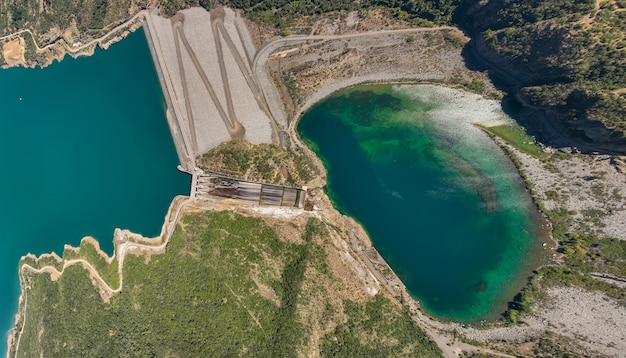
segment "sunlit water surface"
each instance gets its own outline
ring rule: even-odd
[[[75,59],[67,58],[44,69],[13,68],[0,71],[0,196],[0,288],[0,329],[6,333],[12,325],[19,297],[18,262],[21,256],[31,252],[37,255],[53,251],[61,254],[64,244],[78,245],[82,237],[89,235],[98,239],[105,250],[111,254],[114,228],[126,228],[150,237],[159,234],[166,212],[173,197],[178,194],[188,194],[190,177],[176,170],[178,161],[164,113],[164,101],[144,34],[141,30],[105,51],[97,50],[93,57]],[[6,351],[6,339],[2,339],[0,352]]]
[[[357,219],[370,235],[374,245],[429,313],[442,318],[465,322],[493,319],[505,310],[506,305],[521,288],[542,257],[542,244],[548,238],[541,228],[541,217],[532,202],[516,169],[502,152],[475,124],[492,125],[510,123],[511,119],[503,114],[497,102],[484,100],[477,96],[442,87],[416,85],[360,87],[339,92],[317,104],[301,118],[298,128],[301,137],[323,159],[328,171],[328,193],[340,211]]]

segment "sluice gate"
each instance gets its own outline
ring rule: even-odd
[[[252,182],[214,172],[208,172],[195,175],[195,189],[193,193],[194,198],[199,199],[206,195],[224,197],[248,201],[257,203],[261,205],[268,205],[303,208],[305,203],[306,193],[305,189],[265,183]]]

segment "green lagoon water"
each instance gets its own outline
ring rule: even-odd
[[[0,196],[0,288],[0,329],[7,333],[13,323],[19,297],[18,262],[21,256],[29,253],[62,252],[64,244],[78,245],[82,237],[89,235],[99,240],[103,249],[112,254],[113,231],[116,227],[129,229],[147,236],[159,235],[163,220],[172,199],[177,194],[188,194],[190,178],[176,169],[178,161],[165,116],[163,98],[144,34],[141,30],[106,51],[98,50],[93,57],[75,59],[67,58],[44,69],[30,69],[14,68],[0,71]],[[6,339],[1,339],[2,351],[6,351]]]
[[[541,245],[547,237],[541,230],[540,215],[534,207],[514,166],[492,141],[471,123],[510,122],[498,108],[486,106],[475,96],[436,86],[374,86],[346,90],[333,95],[315,106],[301,118],[298,128],[300,135],[325,163],[328,173],[328,193],[340,211],[357,219],[370,235],[374,245],[403,280],[411,294],[419,300],[426,311],[438,317],[464,322],[496,318],[522,286],[543,255]]]

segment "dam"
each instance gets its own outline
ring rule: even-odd
[[[286,127],[285,118],[275,100],[278,96],[276,88],[260,80],[254,72],[253,62],[257,52],[243,19],[231,9],[219,7],[208,12],[202,8],[192,8],[181,11],[171,18],[160,17],[158,8],[145,15],[144,30],[166,103],[166,116],[179,160],[179,170],[192,175],[190,198],[201,199],[208,197],[224,197],[267,205],[295,207],[303,208],[305,204],[306,189],[251,182],[213,172],[206,173],[196,166],[196,158],[224,142],[234,139],[244,139],[253,144],[270,143],[279,144],[286,134],[281,129]],[[275,99],[269,101],[266,95]]]
[[[276,109],[269,104],[260,82],[251,68],[256,49],[245,24],[240,15],[227,8],[214,9],[210,13],[201,8],[191,8],[180,12],[170,19],[159,16],[158,8],[147,15],[144,25],[146,35],[166,102],[166,114],[178,154],[181,170],[193,175],[196,166],[195,159],[223,142],[242,137],[252,144],[279,142],[279,128],[286,126],[275,113]]]
[[[261,205],[269,205],[301,208],[305,206],[306,192],[306,188],[300,188],[256,182],[245,181],[237,178],[225,175],[221,173],[208,171],[207,173],[199,172],[195,177],[192,187],[191,197],[197,199],[201,199],[207,196],[216,196],[242,200],[257,203]]]

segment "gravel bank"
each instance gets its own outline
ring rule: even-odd
[[[427,37],[417,34],[410,46],[402,45],[403,40],[398,35],[369,39],[365,42],[338,40],[315,44],[299,45],[298,49],[280,59],[280,73],[275,59],[269,61],[269,68],[274,70],[273,78],[284,78],[290,75],[295,81],[292,88],[287,88],[294,106],[290,113],[290,132],[294,141],[298,140],[295,128],[298,118],[316,103],[340,89],[364,83],[417,82],[436,82],[453,83],[452,78],[481,79],[480,75],[466,69],[458,47],[429,44]],[[526,324],[512,327],[498,327],[486,330],[465,327],[459,324],[439,322],[418,314],[420,321],[436,330],[451,332],[456,331],[471,339],[492,344],[507,344],[516,348],[544,336],[549,331],[581,343],[582,349],[593,355],[620,356],[626,349],[624,341],[624,309],[616,301],[596,292],[589,292],[579,288],[556,287],[548,290],[546,303],[540,302],[532,316],[523,318]],[[626,239],[626,177],[613,162],[612,158],[575,155],[545,163],[528,155],[516,152],[523,172],[538,198],[542,200],[548,209],[563,207],[576,212],[576,222],[589,224],[595,222],[591,227],[599,236]],[[448,88],[441,88],[442,97],[458,97],[458,106],[449,109],[447,115],[456,114],[474,124],[478,123],[488,127],[512,122],[502,111],[500,101],[487,101],[479,96]],[[597,225],[597,217],[590,217],[589,213],[601,213],[601,224]],[[416,55],[412,46],[416,43],[421,53]],[[404,64],[408,57],[413,59],[410,66]],[[554,197],[552,191],[557,191],[561,195]]]

